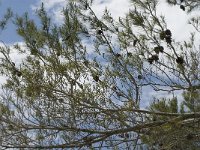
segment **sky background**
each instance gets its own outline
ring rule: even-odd
[[[30,17],[36,21],[38,21],[37,17],[35,14],[36,9],[40,6],[43,1],[45,7],[54,20],[55,23],[62,23],[62,7],[66,5],[67,0],[12,0],[1,0],[0,3],[0,15],[1,19],[2,17],[5,13],[7,8],[11,8],[15,14],[22,15],[26,12],[28,12]],[[193,13],[189,15],[185,12],[180,9],[179,10],[179,6],[170,6],[166,5],[165,0],[159,0],[158,14],[164,14],[168,23],[168,28],[172,29],[173,35],[174,37],[179,39],[182,40],[189,36],[189,31],[191,31],[192,30],[190,25],[187,24],[187,20],[192,16],[198,13],[199,12],[193,12]],[[117,20],[119,16],[123,17],[133,6],[130,2],[129,0],[95,0],[93,5],[92,7],[95,12],[99,18],[103,14],[103,10],[104,10],[106,6],[110,11],[112,15]],[[14,25],[10,23],[6,30],[1,33],[0,35],[0,39],[4,41],[6,43],[13,43],[17,41],[23,41],[20,37],[15,34],[16,29]],[[184,30],[184,35],[183,33]]]
[[[7,8],[11,8],[14,13],[18,15],[22,15],[26,12],[28,12],[29,16],[36,21],[39,21],[35,13],[36,9],[40,6],[43,1],[44,5],[50,16],[52,16],[54,22],[58,24],[62,23],[62,14],[61,12],[63,7],[66,4],[67,0],[0,0],[0,18],[2,18],[5,13]],[[168,24],[168,28],[172,31],[173,37],[181,41],[188,38],[190,31],[194,31],[192,27],[188,25],[187,20],[192,16],[197,15],[198,11],[192,13],[188,15],[188,14],[180,9],[179,6],[170,6],[166,5],[165,0],[159,0],[158,14],[162,14],[165,15]],[[110,11],[114,19],[118,19],[118,17],[123,17],[133,6],[129,0],[94,0],[94,3],[92,7],[97,16],[99,17],[103,14],[103,10],[107,7]],[[23,42],[23,39],[19,37],[16,33],[16,27],[11,22],[4,31],[0,33],[0,40],[6,43],[11,45],[17,42]],[[152,97],[159,94],[147,88],[143,91],[144,97]],[[162,96],[169,96],[169,93],[158,93]],[[144,106],[148,105],[149,101],[143,102]],[[178,94],[180,98],[180,91]],[[15,54],[14,56],[14,57],[18,54]]]

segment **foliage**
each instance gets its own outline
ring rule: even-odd
[[[10,8],[8,9],[7,10],[7,11],[3,17],[0,22],[0,29],[3,30],[5,30],[3,29],[7,26],[6,25],[11,17],[13,16],[13,13]]]
[[[19,65],[11,59],[11,49],[8,45],[1,46],[0,51],[3,55],[0,62],[1,74],[7,78],[7,82],[2,87],[3,91],[0,108],[1,131],[1,149],[17,148],[22,149],[67,149],[71,148],[90,149],[104,148],[121,149],[144,149],[148,147],[152,149],[199,149],[199,88],[199,67],[200,63],[199,50],[195,45],[196,36],[193,32],[188,40],[179,42],[173,36],[173,31],[168,28],[163,15],[159,16],[156,9],[158,4],[158,0],[131,0],[133,7],[126,16],[117,21],[112,18],[110,12],[106,9],[101,19],[97,17],[91,7],[93,2],[84,1],[69,2],[67,6],[63,11],[64,23],[59,26],[52,23],[52,19],[42,6],[36,13],[40,19],[40,25],[29,18],[28,14],[17,16],[14,22],[17,28],[17,33],[24,39],[25,49],[18,44],[14,45],[15,49],[26,57]],[[158,93],[163,92],[172,93],[178,91],[183,91],[183,99],[181,103],[179,99],[156,98],[146,111],[140,107],[144,100],[143,93],[145,87],[150,87]],[[189,22],[196,30],[197,35],[199,32],[199,17],[193,17]]]
[[[183,10],[183,11],[187,10],[188,13],[189,11],[189,13],[199,8],[200,4],[200,1],[198,0],[165,0],[169,3],[167,4],[174,5],[178,5],[181,7],[179,8]]]

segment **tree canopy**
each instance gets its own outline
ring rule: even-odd
[[[12,18],[13,22],[16,26],[17,34],[23,38],[24,46],[17,43],[12,46],[4,44],[0,47],[1,56],[0,61],[0,74],[6,78],[6,82],[2,87],[0,102],[0,143],[1,149],[74,149],[148,149],[199,149],[199,144],[200,129],[199,125],[200,109],[200,82],[199,72],[200,58],[198,36],[200,31],[199,16],[192,17],[188,22],[195,30],[187,40],[177,41],[173,35],[173,31],[169,28],[164,16],[157,13],[158,0],[131,0],[132,8],[124,18],[114,19],[108,9],[105,9],[103,16],[99,19],[92,8],[92,1],[85,0],[83,1],[71,1],[63,10],[64,22],[60,25],[56,25],[48,14],[43,5],[36,12],[41,23],[37,23],[26,14]],[[173,95],[177,91],[182,91],[182,100],[175,95],[171,99],[164,97],[147,98],[143,96],[146,86],[158,93],[166,92]],[[168,4],[180,5],[182,10],[191,11],[199,6],[199,1],[179,0],[181,1],[167,0]],[[21,62],[16,62],[11,56],[13,49],[23,56]],[[152,101],[147,108],[140,107],[144,100]],[[10,18],[12,13],[6,17]]]

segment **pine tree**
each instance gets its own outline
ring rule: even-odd
[[[9,7],[2,18],[1,17],[0,24],[0,28],[2,32],[5,28],[9,20],[12,18],[13,14],[13,13]]]
[[[166,0],[168,4],[173,5],[177,5],[181,7],[179,8],[183,10],[183,11],[187,10],[187,12],[191,12],[197,9],[199,9],[200,3],[200,1],[198,0]]]
[[[14,45],[15,50],[26,57],[19,64],[11,58],[11,49],[9,45],[1,46],[0,51],[3,56],[0,62],[1,74],[7,78],[6,82],[3,86],[0,102],[0,118],[1,124],[0,133],[1,149],[68,149],[72,148],[83,149],[96,149],[100,148],[111,149],[195,149],[199,149],[199,93],[199,50],[195,45],[196,34],[191,34],[190,39],[182,42],[177,41],[173,36],[173,31],[169,29],[164,17],[157,14],[158,0],[131,0],[133,7],[125,17],[115,21],[109,11],[105,9],[102,19],[97,17],[91,7],[92,1],[83,1],[69,2],[67,6],[63,11],[64,23],[56,26],[42,5],[37,14],[40,20],[39,24],[29,18],[28,14],[18,16],[14,22],[17,28],[17,32],[24,40],[26,46]],[[156,93],[183,91],[183,102],[175,97],[171,99],[157,97],[147,109],[141,109],[141,103],[144,103],[143,94],[145,87],[151,87]],[[189,21],[199,34],[198,16]]]

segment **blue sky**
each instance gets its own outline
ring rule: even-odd
[[[36,20],[37,20],[37,18],[35,14],[35,9],[43,2],[46,8],[52,16],[55,16],[54,19],[55,22],[60,23],[62,19],[61,11],[67,0],[17,0],[19,1],[13,0],[1,0],[0,3],[0,12],[1,16],[0,17],[2,17],[6,11],[7,8],[11,8],[15,14],[21,15],[26,12],[28,12],[30,17]],[[170,23],[168,23],[170,28],[177,32],[173,32],[177,38],[178,36],[181,40],[182,39],[188,36],[189,32],[186,34],[179,36],[184,29],[185,32],[187,27],[188,29],[187,20],[189,18],[187,14],[178,8],[178,6],[172,7],[167,6],[163,1],[165,0],[160,0],[159,8],[158,9],[158,13],[166,15],[166,20]],[[132,6],[129,2],[129,0],[108,0],[104,1],[96,0],[94,3],[93,8],[99,17],[101,16],[105,7],[107,7],[111,12],[113,17],[116,19],[120,16],[124,16],[125,14]],[[6,43],[12,43],[17,41],[21,41],[20,37],[15,34],[15,26],[10,23],[6,30],[4,31],[0,34],[0,39],[4,41]],[[178,25],[177,23],[178,20]]]
[[[1,0],[0,3],[0,18],[2,18],[5,13],[7,9],[7,8],[11,8],[11,9],[14,13],[15,14],[21,15],[27,12],[29,13],[30,17],[36,19],[37,17],[35,15],[33,10],[32,9],[32,5],[35,5],[37,2],[37,0],[17,0],[19,1],[13,0]],[[14,25],[10,22],[7,28],[7,29],[2,32],[1,32],[0,36],[0,40],[4,41],[6,43],[11,43],[19,41],[23,41],[22,40],[16,33],[16,29],[15,25]]]

